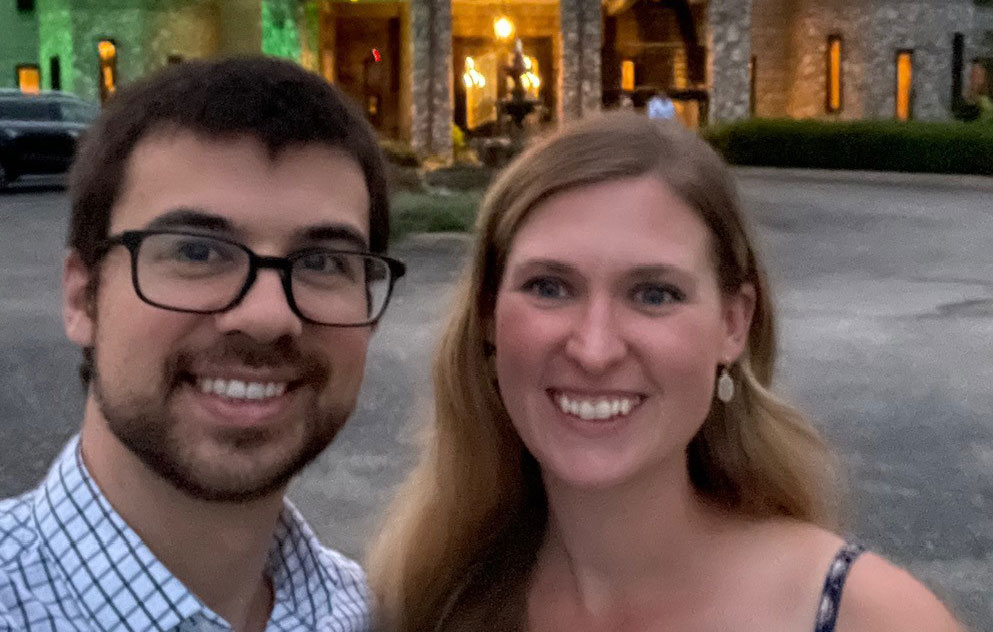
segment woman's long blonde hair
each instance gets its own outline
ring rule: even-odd
[[[729,170],[721,158],[695,134],[674,123],[655,122],[633,113],[611,113],[581,120],[534,144],[505,169],[488,191],[480,211],[472,261],[465,272],[434,362],[435,419],[424,454],[398,495],[370,552],[368,570],[384,629],[411,632],[430,631],[470,571],[483,560],[498,558],[514,547],[537,547],[547,513],[538,467],[517,436],[498,393],[487,334],[508,252],[518,228],[534,207],[557,193],[604,181],[649,175],[657,177],[695,210],[710,229],[714,263],[722,289],[729,294],[749,282],[755,289],[757,299],[746,351],[731,369],[738,392],[728,405],[715,405],[687,450],[689,477],[703,499],[734,512],[759,518],[782,516],[836,528],[839,514],[835,460],[816,431],[801,414],[768,391],[774,370],[775,330],[767,279],[744,223]]]

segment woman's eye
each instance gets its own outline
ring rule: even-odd
[[[634,300],[639,304],[651,307],[657,307],[673,303],[681,302],[685,300],[685,294],[677,288],[671,286],[654,284],[646,284],[636,287],[633,293]]]
[[[554,299],[568,297],[568,292],[567,288],[563,282],[557,279],[545,277],[529,280],[524,286],[524,290],[540,298]]]

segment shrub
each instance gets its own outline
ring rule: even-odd
[[[704,136],[731,164],[759,166],[993,175],[993,125],[961,123],[873,121],[835,122],[803,120],[754,119],[710,128],[703,131]]]
[[[392,139],[380,139],[380,145],[387,161],[399,166],[412,167],[421,167],[421,162],[411,146],[404,141]]]

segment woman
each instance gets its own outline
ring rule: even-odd
[[[653,122],[632,113],[615,113],[577,123],[530,148],[503,172],[484,199],[475,251],[435,363],[436,418],[428,450],[401,493],[369,560],[370,579],[381,602],[383,628],[405,632],[437,630],[579,631],[588,630],[768,631],[959,630],[939,601],[907,573],[837,537],[839,507],[834,460],[814,429],[800,414],[769,391],[775,354],[773,317],[767,280],[740,214],[728,168],[703,141],[674,123]]]

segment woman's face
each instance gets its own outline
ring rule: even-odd
[[[684,467],[686,446],[704,421],[712,402],[717,365],[732,362],[744,348],[754,300],[750,286],[730,298],[721,294],[712,259],[709,229],[689,207],[658,179],[647,176],[596,184],[555,195],[532,210],[512,242],[497,297],[493,327],[497,373],[502,399],[520,437],[540,464],[544,474],[574,485],[608,487],[658,467]]]

